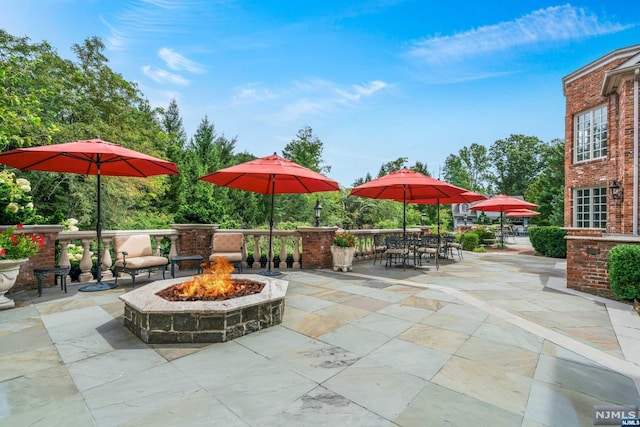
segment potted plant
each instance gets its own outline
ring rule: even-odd
[[[340,269],[344,272],[353,270],[352,269],[353,258],[356,250],[355,245],[356,241],[354,235],[350,232],[339,229],[336,232],[332,242],[331,250],[333,262],[333,270],[336,271]]]
[[[42,235],[38,234],[24,234],[23,230],[24,226],[21,224],[15,227],[9,227],[0,233],[0,309],[13,308],[15,305],[14,301],[8,299],[3,295],[14,285],[20,270],[20,265],[28,260],[30,256],[36,254],[44,245],[44,239]]]

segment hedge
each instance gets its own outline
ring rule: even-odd
[[[464,237],[462,250],[472,251],[477,247],[479,242],[479,238],[477,234],[473,232],[467,232],[463,235]]]
[[[617,245],[610,250],[607,263],[610,286],[619,298],[628,300],[640,298],[640,245]]]
[[[557,258],[566,258],[567,250],[567,246],[565,237],[568,231],[556,226],[541,226],[539,227],[532,227],[528,229],[529,238],[535,250],[545,256]]]

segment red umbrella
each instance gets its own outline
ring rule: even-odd
[[[420,204],[434,204],[434,200],[435,201],[440,204],[467,203],[471,203],[476,201],[485,200],[486,197],[478,193],[470,191],[466,191],[449,197],[445,197],[434,199],[426,199],[412,200],[411,203]]]
[[[403,238],[406,234],[406,202],[414,202],[428,200],[436,201],[438,198],[447,199],[468,191],[467,190],[425,175],[421,173],[405,168],[355,187],[351,191],[351,195],[376,199],[387,199],[397,201],[402,201],[404,206],[403,217]]]
[[[262,194],[271,194],[271,209],[269,227],[269,251],[268,270],[259,273],[268,276],[281,274],[280,272],[271,270],[272,240],[274,204],[274,194],[309,193],[339,190],[339,183],[323,175],[297,164],[290,160],[281,157],[274,153],[273,155],[253,160],[220,170],[199,178],[200,179],[221,186],[250,191]]]
[[[488,212],[500,212],[501,238],[501,244],[504,245],[503,220],[502,213],[512,211],[518,209],[525,209],[538,207],[538,205],[516,198],[503,195],[497,195],[486,200],[480,202],[469,208],[472,210],[478,210]]]
[[[101,175],[137,177],[146,177],[156,175],[180,173],[174,163],[125,148],[120,145],[97,139],[82,140],[59,144],[16,149],[0,154],[0,163],[22,170],[61,172],[97,176],[97,225],[98,255],[100,258],[101,232]],[[97,263],[97,283],[80,288],[81,291],[96,291],[116,288],[115,284],[102,282],[101,259]]]
[[[528,217],[538,215],[541,213],[539,212],[528,209],[518,209],[514,210],[508,211],[506,215],[509,217]]]

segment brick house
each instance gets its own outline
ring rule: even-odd
[[[616,245],[626,243],[640,244],[638,229],[639,178],[638,174],[639,152],[638,144],[639,126],[640,44],[614,51],[586,65],[563,78],[563,90],[566,100],[565,131],[565,194],[564,225],[568,229],[567,244],[567,286],[596,294],[610,295],[606,263],[609,250]]]

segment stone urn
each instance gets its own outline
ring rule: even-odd
[[[16,305],[14,301],[5,297],[5,293],[15,284],[18,275],[20,271],[21,264],[28,261],[28,257],[23,259],[18,259],[14,260],[12,259],[0,260],[0,310],[12,308]]]
[[[332,245],[331,250],[333,262],[333,270],[336,271],[341,270],[344,272],[351,271],[352,269],[353,260],[356,249],[355,247],[342,247]]]

